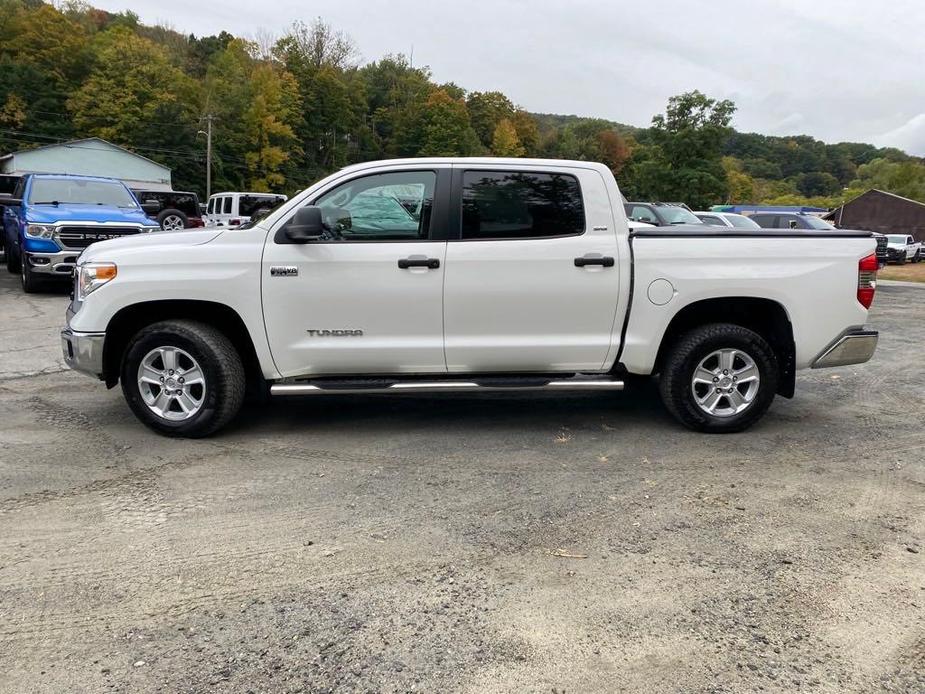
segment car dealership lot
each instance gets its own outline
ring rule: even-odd
[[[199,441],[169,440],[143,429],[118,393],[64,369],[57,340],[67,300],[58,292],[23,296],[13,276],[0,275],[0,615],[0,690],[7,691],[447,691],[741,691],[745,690],[916,691],[925,686],[925,360],[925,288],[879,288],[870,322],[881,331],[881,344],[871,364],[801,374],[795,401],[777,400],[766,418],[747,433],[713,438],[682,430],[663,410],[653,390],[615,395],[382,397],[280,401],[248,411],[224,435]]]

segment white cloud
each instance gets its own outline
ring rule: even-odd
[[[925,156],[925,113],[920,113],[899,127],[872,138],[872,142],[880,146],[895,147],[919,156]]]

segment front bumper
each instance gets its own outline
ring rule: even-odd
[[[821,368],[842,366],[867,362],[873,355],[878,342],[879,333],[875,331],[855,329],[847,331],[817,357],[812,364],[812,368]]]
[[[81,252],[80,250],[64,250],[52,253],[26,251],[23,255],[23,261],[29,263],[29,267],[32,272],[69,278],[71,277],[76,266],[77,259]]]
[[[85,333],[75,332],[67,328],[61,332],[62,347],[64,359],[69,368],[89,376],[102,380],[103,376],[103,352],[105,337],[105,333]]]

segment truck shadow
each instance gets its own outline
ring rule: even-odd
[[[608,428],[623,429],[648,424],[656,426],[677,427],[662,405],[655,383],[643,382],[618,393],[595,393],[567,395],[560,393],[506,393],[427,395],[400,395],[275,397],[266,404],[247,406],[228,431],[253,433],[290,432],[301,429],[308,433],[348,433],[352,430],[379,431],[395,434],[413,431],[436,434],[451,429],[457,434],[468,429],[475,436],[485,429],[539,429],[548,430],[570,425],[581,426],[604,423]]]

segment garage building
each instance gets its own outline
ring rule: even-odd
[[[825,215],[824,218],[841,228],[867,230],[874,231],[885,234],[912,234],[917,241],[925,241],[925,203],[920,202],[877,189],[871,189]]]
[[[47,145],[15,152],[0,157],[0,174],[21,175],[29,173],[47,173],[72,174],[111,177],[124,181],[130,188],[168,191],[172,189],[170,168],[100,138],[95,137]]]

